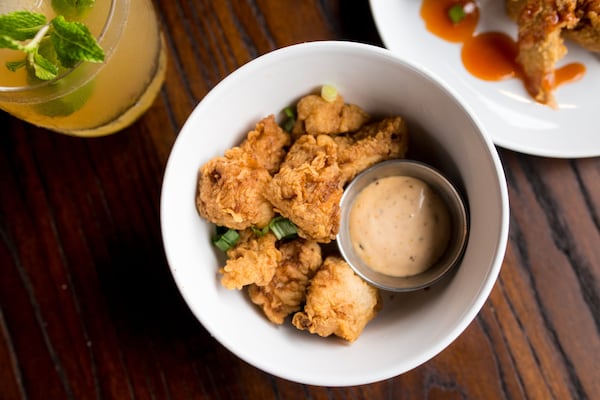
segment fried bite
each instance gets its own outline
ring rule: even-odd
[[[263,167],[268,170],[270,174],[276,173],[279,169],[281,163],[285,157],[287,147],[291,141],[290,135],[284,131],[277,123],[274,116],[270,115],[262,120],[256,125],[255,129],[249,132],[246,139],[240,146],[243,150],[252,155],[258,162]]]
[[[221,282],[223,286],[229,289],[241,289],[245,286],[252,284],[259,286],[267,285],[271,281],[282,258],[281,252],[277,249],[276,244],[277,238],[270,232],[258,237],[251,228],[240,232],[240,238],[237,244],[227,251],[227,258],[226,265],[218,270],[222,275]]]
[[[394,158],[401,158],[405,157],[408,147],[408,135],[405,121],[400,117],[390,117],[364,126],[356,133],[343,136],[337,136],[333,138],[338,146],[338,163],[342,173],[342,179],[344,183],[348,182],[365,169],[379,162]]]
[[[517,45],[518,49],[517,61],[522,68],[526,89],[538,102],[552,106],[556,106],[553,91],[555,87],[555,64],[568,53],[562,37],[569,37],[591,51],[600,51],[600,0],[507,0],[506,5],[508,15],[517,22],[519,28]]]
[[[563,58],[567,51],[560,33],[565,28],[572,27],[576,22],[574,13],[576,0],[529,0],[521,12],[518,21],[519,25],[517,62],[521,65],[525,76],[525,86],[530,93],[538,102],[552,106],[556,105],[553,93],[554,85],[554,67],[557,61]]]
[[[198,180],[198,190],[196,198],[196,206],[200,215],[207,220],[217,225],[239,230],[245,229],[251,226],[265,227],[274,216],[273,207],[265,196],[265,191],[272,178],[267,169],[263,168],[254,157],[238,147],[234,147],[226,152],[224,157],[217,157],[210,160],[200,168]]]
[[[198,179],[198,189],[196,197],[196,204],[199,214],[209,221],[217,225],[239,230],[245,229],[251,226],[264,227],[274,216],[273,207],[265,196],[266,187],[271,180],[271,174],[277,171],[285,155],[285,148],[290,142],[290,136],[277,125],[274,116],[270,115],[259,122],[239,147],[234,147],[226,151],[224,157],[217,157],[210,160],[200,168]]]
[[[294,137],[307,133],[313,135],[325,134],[330,135],[356,131],[370,119],[370,116],[358,106],[351,104],[345,104],[342,96],[338,94],[336,100],[331,102],[324,100],[321,96],[311,94],[300,99],[297,105],[297,120],[293,130]]]
[[[278,173],[273,177],[266,190],[267,197],[272,204],[279,213],[290,220],[297,226],[299,237],[323,243],[327,243],[334,239],[339,228],[340,211],[339,202],[343,193],[342,175],[337,162],[337,146],[331,137],[324,135],[315,136],[303,135],[291,147]]]
[[[576,13],[578,20],[577,24],[571,29],[564,32],[565,37],[577,43],[588,50],[596,52],[600,52],[600,0],[584,0],[578,2]]]
[[[279,247],[282,257],[280,262],[271,281],[266,286],[250,285],[248,289],[249,296],[252,302],[259,306],[270,321],[277,324],[282,324],[288,315],[300,309],[305,300],[307,287],[314,274],[322,262],[321,249],[318,243],[300,238],[284,243]]]
[[[323,264],[312,279],[307,293],[306,304],[303,311],[295,313],[292,319],[292,323],[296,328],[325,337],[333,334],[350,342],[356,341],[369,321],[374,318],[382,306],[381,296],[378,289],[370,285],[357,275],[342,258],[331,256],[326,258]]]

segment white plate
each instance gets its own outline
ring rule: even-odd
[[[568,53],[558,66],[574,62],[584,63],[587,70],[582,80],[561,86],[554,92],[559,106],[558,110],[536,103],[528,94],[519,80],[515,79],[498,82],[483,81],[470,75],[464,68],[460,58],[461,44],[448,42],[427,31],[420,15],[421,0],[370,0],[373,16],[384,44],[392,51],[424,66],[444,80],[462,95],[476,113],[495,143],[499,146],[525,153],[544,156],[570,158],[600,156],[600,128],[598,122],[598,114],[600,110],[600,58],[574,44],[567,43]],[[476,31],[499,31],[517,37],[517,26],[506,16],[503,0],[480,0],[480,20]]]

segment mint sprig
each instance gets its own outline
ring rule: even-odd
[[[17,11],[12,13],[0,16],[0,40],[5,40],[9,43],[14,43],[10,48],[15,49],[21,45],[16,41],[22,41],[34,38],[37,33],[46,23],[46,17],[42,14],[25,11]]]
[[[64,17],[59,15],[51,21],[52,28],[54,28],[50,36],[52,42],[54,46],[58,59],[64,67],[71,68],[81,61],[100,62],[104,61],[104,52],[84,24],[77,22],[72,22],[66,21]]]
[[[78,63],[84,61],[99,63],[104,61],[104,52],[86,26],[80,22],[68,21],[60,14],[48,22],[43,14],[26,11],[17,11],[0,16],[0,48],[6,48],[24,52],[26,56],[21,60],[6,62],[6,67],[13,72],[25,66],[37,78],[43,80],[50,80],[56,78],[61,68],[72,68]],[[40,48],[43,44],[45,48],[44,55],[40,54]]]

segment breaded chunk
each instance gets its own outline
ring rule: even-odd
[[[300,309],[305,300],[307,285],[322,262],[320,246],[315,242],[299,238],[282,244],[279,248],[282,258],[271,281],[266,286],[250,285],[248,291],[251,301],[261,307],[268,319],[273,323],[281,324],[288,315]]]
[[[276,173],[279,169],[281,163],[285,157],[287,147],[291,141],[290,135],[284,131],[277,123],[273,115],[269,115],[258,123],[253,131],[249,132],[246,139],[240,146],[243,150],[252,155],[258,162],[262,166],[272,174]]]
[[[295,313],[292,320],[293,325],[300,330],[307,330],[311,333],[325,337],[333,334],[346,340],[352,342],[358,338],[369,321],[373,319],[382,306],[381,298],[378,289],[370,285],[357,275],[342,258],[331,256],[326,258],[323,264],[311,281],[308,291],[304,311]]]
[[[357,130],[369,120],[370,116],[358,106],[351,104],[345,104],[342,96],[338,95],[335,101],[329,102],[325,100],[320,96],[311,94],[304,97],[297,103],[297,121],[295,126],[293,132],[296,137],[306,133],[313,135],[327,134],[332,135],[348,132],[352,132]]]
[[[290,142],[290,136],[277,125],[275,118],[271,115],[260,121],[253,130],[248,133],[246,138],[239,147],[234,147],[226,151],[224,156],[211,159],[200,168],[198,179],[198,189],[196,199],[196,206],[200,215],[209,221],[217,225],[239,230],[254,226],[262,227],[268,224],[274,215],[273,207],[265,196],[266,187],[271,180],[271,174],[277,171],[285,156],[285,148]]]
[[[575,9],[574,14],[575,22],[570,24],[570,26],[562,31],[562,36],[577,43],[586,49],[595,52],[600,52],[600,0],[570,0],[570,3],[574,5]],[[519,22],[519,19],[527,4],[532,2],[532,0],[506,0],[506,7],[508,16],[513,20]],[[545,7],[557,8],[561,4],[558,0],[554,2],[544,3]],[[532,3],[543,4],[540,0],[537,0]]]
[[[555,87],[555,64],[566,55],[567,50],[562,37],[570,38],[591,51],[600,51],[600,0],[506,0],[507,14],[517,22],[519,30],[517,43],[518,49],[517,61],[522,68],[526,89],[538,102],[552,106],[556,106],[553,91]]]
[[[265,196],[265,191],[272,178],[268,171],[264,168],[250,155],[238,147],[234,147],[226,152],[224,157],[215,157],[202,166],[199,172],[196,202],[197,209],[200,215],[209,221],[217,225],[239,230],[255,225],[261,227],[267,225],[274,215],[273,207]]]
[[[299,235],[303,238],[319,242],[326,243],[334,239],[339,228],[340,211],[339,202],[343,193],[342,175],[337,162],[337,146],[331,137],[324,135],[315,136],[309,135],[302,135],[291,147],[279,171],[268,185],[266,192],[268,199],[279,213],[290,220],[297,226]]]
[[[344,183],[348,182],[365,169],[379,162],[390,159],[405,157],[408,147],[408,135],[405,121],[400,117],[390,117],[365,125],[356,133],[343,136],[336,136],[334,139],[338,146],[338,163],[342,173]]]
[[[600,52],[600,0],[584,0],[578,2],[578,6],[576,10],[576,14],[578,21],[574,27],[564,32],[564,37],[572,40],[588,50],[596,52]]]
[[[225,266],[219,269],[219,273],[222,274],[221,282],[223,286],[229,289],[241,289],[247,285],[254,284],[260,286],[266,285],[271,281],[282,258],[280,251],[276,247],[276,237],[270,232],[258,237],[251,228],[240,232],[240,238],[237,245],[227,251],[228,258]]]
[[[529,0],[520,14],[518,20],[519,26],[517,62],[521,65],[525,76],[525,85],[530,94],[540,103],[556,106],[553,91],[555,85],[554,78],[554,68],[557,61],[563,58],[567,51],[561,36],[562,30],[573,26],[576,22],[574,15],[576,0]]]

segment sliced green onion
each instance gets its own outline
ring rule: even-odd
[[[285,107],[283,111],[285,115],[289,118],[295,118],[295,111],[290,107]]]
[[[460,22],[466,17],[467,13],[466,13],[462,4],[456,4],[454,5],[448,9],[448,16],[454,25]]]
[[[251,228],[253,232],[256,236],[261,237],[265,235],[269,230],[269,224],[261,229],[254,227],[255,226],[251,227]]]
[[[337,98],[338,94],[337,90],[334,86],[330,85],[323,85],[321,89],[321,96],[325,101],[330,102],[334,102]]]
[[[278,240],[285,239],[293,237],[297,234],[297,229],[293,222],[286,218],[279,216],[272,219],[268,225],[269,229],[271,230]]]
[[[293,108],[289,107],[287,107],[282,110],[286,117],[281,126],[283,130],[287,132],[291,132],[295,124],[296,120],[296,113]]]
[[[213,239],[213,244],[221,250],[225,252],[235,245],[238,241],[240,237],[239,233],[235,230],[222,227],[217,227],[217,231],[216,235]]]

